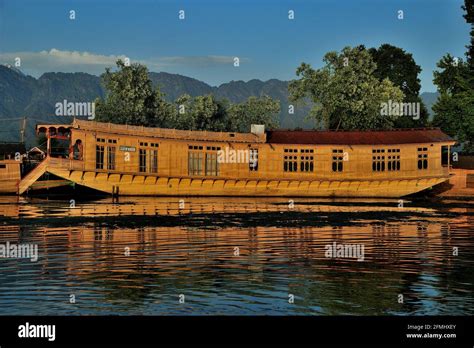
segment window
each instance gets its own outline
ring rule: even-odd
[[[287,172],[296,172],[297,170],[298,165],[297,158],[299,158],[295,155],[296,156],[284,156],[284,171]]]
[[[423,170],[428,169],[428,150],[425,146],[425,148],[418,148],[418,168],[419,170]]]
[[[373,155],[372,160],[372,169],[374,172],[378,172],[385,171],[385,149],[373,149],[372,152]]]
[[[200,175],[219,176],[219,166],[217,153],[221,150],[221,147],[217,146],[188,145],[188,171],[189,175]]]
[[[155,173],[157,173],[158,167],[158,150],[151,150],[150,153],[150,172]]]
[[[108,146],[107,149],[107,169],[110,170],[115,170],[115,165],[116,151],[116,147]]]
[[[102,145],[96,145],[96,169],[103,169],[104,167],[104,146]]]
[[[81,140],[79,139],[77,139],[73,147],[73,159],[76,160],[83,160],[83,145]]]
[[[103,138],[96,138],[96,142],[103,143],[105,143],[105,139]]]
[[[203,153],[201,152],[197,152],[191,151],[189,152],[188,153],[188,169],[189,175],[202,175],[203,171]]]
[[[388,154],[387,167],[388,171],[399,171],[400,169],[400,149],[388,149]]]
[[[6,169],[6,164],[0,164],[0,169]]]
[[[139,149],[139,172],[146,172],[147,168],[146,164],[147,160],[147,150],[145,149]]]
[[[217,176],[218,174],[218,170],[217,153],[206,153],[206,167],[205,169],[206,175]]]
[[[441,146],[441,163],[443,167],[445,167],[449,165],[449,146]]]
[[[303,172],[313,172],[314,168],[314,162],[313,160],[314,158],[315,157],[306,155],[307,156],[300,156],[300,171]]]
[[[284,154],[285,152],[284,159],[284,172],[296,172],[298,168],[298,164],[297,159],[298,161],[298,156],[295,154],[298,153],[298,149],[284,149]]]
[[[258,149],[250,149],[249,156],[249,170],[252,171],[258,171]]]
[[[343,170],[343,159],[344,161],[343,150],[341,149],[333,149],[332,152],[332,171],[335,172],[342,172]]]

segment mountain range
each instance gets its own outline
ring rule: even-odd
[[[27,125],[25,135],[28,145],[34,145],[34,127],[36,123],[71,123],[71,117],[61,117],[55,115],[55,104],[64,100],[71,102],[86,102],[93,101],[98,97],[104,97],[105,92],[101,84],[100,77],[85,73],[59,73],[53,72],[45,73],[37,79],[24,74],[20,71],[10,66],[0,65],[0,141],[20,141],[21,118],[27,117]],[[296,106],[294,114],[288,114],[288,81],[273,79],[265,81],[254,79],[246,82],[242,81],[232,81],[217,86],[211,86],[199,80],[177,74],[149,72],[149,76],[154,86],[158,86],[168,101],[173,101],[183,94],[194,96],[212,94],[218,99],[225,98],[236,103],[245,101],[248,97],[266,95],[280,101],[281,109],[279,116],[281,128],[312,128],[312,122],[304,120],[309,111],[310,106]],[[437,98],[437,93],[422,93],[422,97],[429,110]]]

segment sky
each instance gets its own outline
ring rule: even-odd
[[[38,78],[44,72],[84,72],[99,75],[108,67],[114,67],[116,59],[128,57],[131,61],[146,64],[150,71],[176,73],[198,79],[214,86],[234,80],[271,79],[291,80],[296,78],[295,70],[303,61],[317,68],[323,66],[322,57],[329,51],[339,51],[344,47],[362,44],[368,47],[378,47],[385,42],[400,47],[412,54],[417,63],[422,69],[420,76],[423,92],[437,90],[432,81],[438,60],[448,52],[457,57],[464,57],[469,38],[469,28],[462,17],[461,0],[184,0],[0,0],[0,63],[14,65],[16,57],[21,58],[20,71]],[[294,12],[294,19],[288,19],[290,10]],[[180,10],[184,11],[184,19],[179,18]],[[399,10],[403,10],[403,19],[399,19]],[[236,56],[239,60],[239,66],[234,65]],[[75,11],[75,19],[71,19],[71,11]]]

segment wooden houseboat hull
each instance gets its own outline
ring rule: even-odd
[[[47,172],[79,185],[85,186],[105,193],[132,196],[250,196],[273,197],[402,197],[428,189],[450,179],[443,177],[383,180],[266,180],[220,178],[214,179],[167,177],[127,174],[121,174],[74,170],[70,170],[56,163],[45,168]]]

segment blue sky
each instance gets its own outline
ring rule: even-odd
[[[413,54],[416,61],[422,68],[422,91],[436,91],[432,81],[432,72],[440,58],[449,51],[454,56],[464,57],[465,47],[469,40],[469,28],[462,17],[462,0],[246,0],[114,0],[0,0],[0,63],[14,64],[16,56],[21,58],[21,70],[36,77],[47,71],[81,71],[99,75],[120,56],[146,64],[151,71],[164,71],[193,77],[215,86],[233,80],[268,79],[275,78],[287,80],[295,78],[295,69],[304,61],[316,67],[322,66],[322,57],[326,52],[360,44],[370,47],[379,47],[383,42],[398,46]],[[288,20],[288,10],[295,11],[295,20]],[[397,19],[397,10],[404,10],[404,20]],[[69,20],[69,10],[75,10],[76,20]],[[240,67],[234,67],[233,57],[240,57]],[[180,20],[177,14],[181,10],[185,10],[185,20]]]

